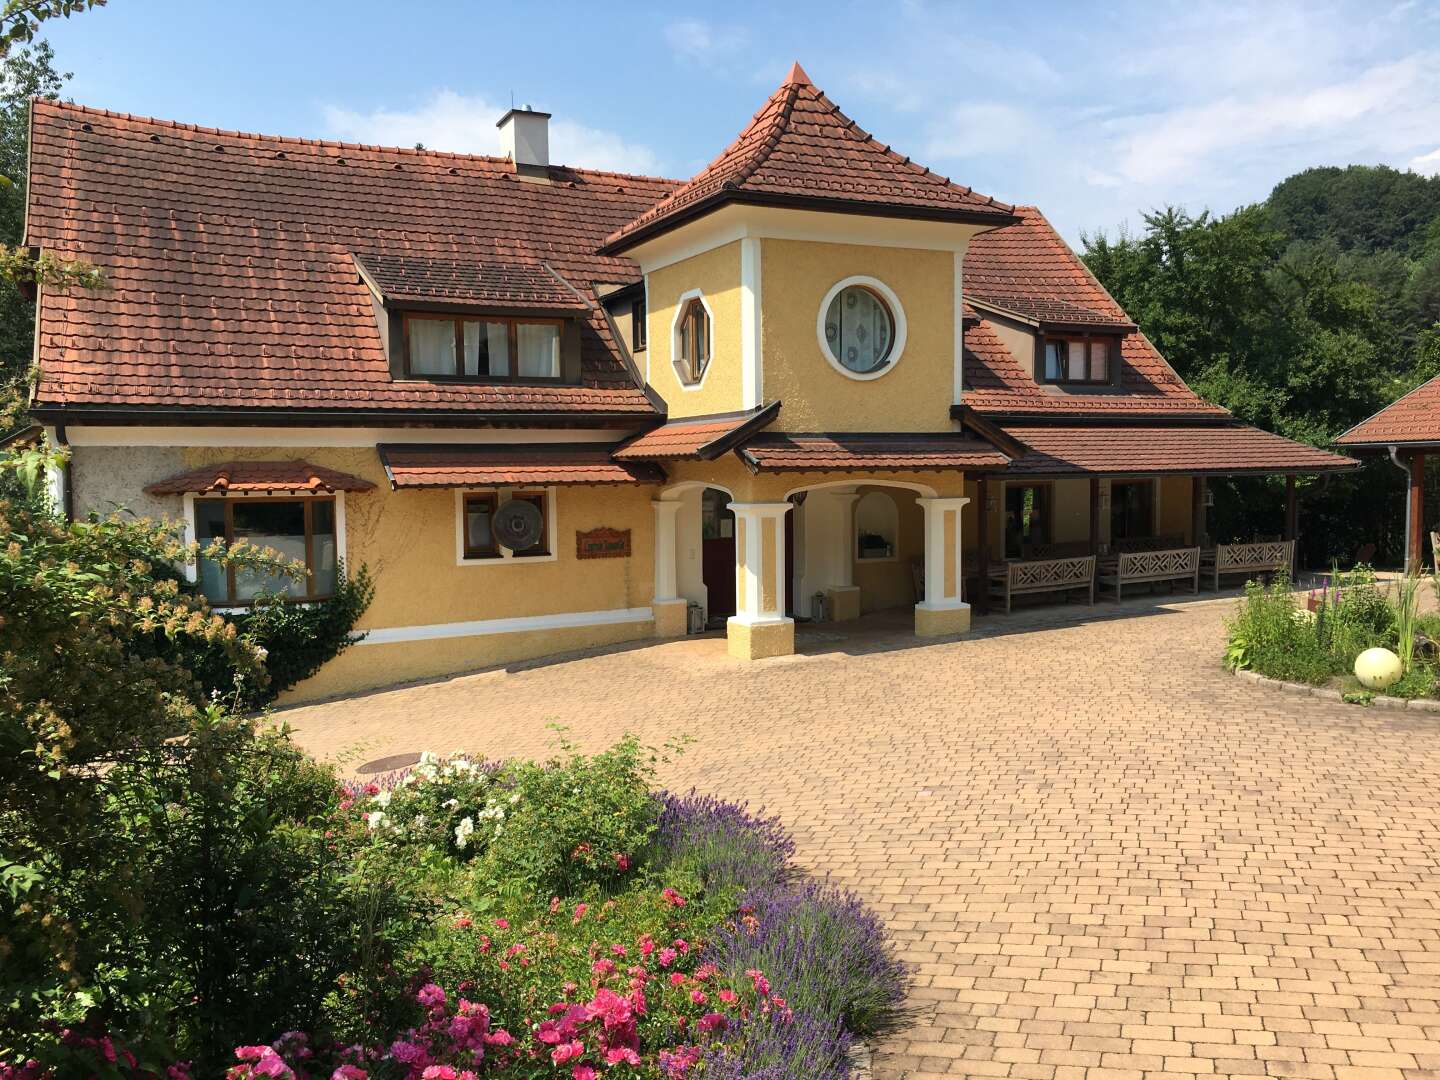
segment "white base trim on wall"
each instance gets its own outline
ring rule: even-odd
[[[459,637],[464,637],[645,622],[653,620],[655,614],[650,606],[631,608],[567,613],[376,629],[368,631],[360,645],[386,644]]]

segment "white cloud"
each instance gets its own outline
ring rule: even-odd
[[[499,133],[495,124],[509,107],[480,98],[441,89],[420,105],[407,109],[380,108],[365,112],[331,104],[322,107],[327,136],[347,141],[406,147],[419,142],[431,149],[491,155],[499,154]],[[650,147],[624,139],[620,134],[556,116],[550,123],[550,156],[555,163],[621,172],[658,173],[660,160]]]
[[[971,157],[1012,155],[1034,141],[1043,124],[1039,116],[1023,108],[999,102],[978,102],[955,105],[931,123],[923,154],[928,158],[957,160]]]
[[[664,39],[671,51],[687,59],[707,65],[714,65],[724,60],[747,41],[747,35],[743,27],[733,26],[720,26],[700,19],[686,18],[670,22],[663,29]]]
[[[1430,152],[1411,159],[1408,167],[1418,173],[1429,175],[1440,176],[1440,147]]]

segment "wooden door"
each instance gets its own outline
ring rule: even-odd
[[[735,539],[735,516],[729,509],[729,497],[722,491],[707,488],[702,494],[702,575],[707,594],[707,612],[709,619],[728,618],[736,613]]]

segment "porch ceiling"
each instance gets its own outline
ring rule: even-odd
[[[1162,475],[1309,474],[1348,471],[1359,467],[1357,461],[1241,424],[1207,426],[1185,425],[1119,427],[1028,425],[1004,424],[1004,431],[1027,447],[1029,452],[1014,461],[1006,472],[1010,476],[1107,475]]]

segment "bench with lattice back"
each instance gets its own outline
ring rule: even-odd
[[[1217,591],[1220,587],[1222,576],[1241,574],[1251,575],[1289,572],[1293,566],[1295,540],[1218,545],[1213,553],[1205,553],[1204,563],[1207,573],[1212,574],[1213,586]]]
[[[1114,588],[1117,602],[1122,599],[1123,589],[1128,584],[1190,582],[1192,591],[1199,593],[1200,549],[1196,547],[1159,550],[1122,552],[1106,566],[1099,576],[1100,584]]]
[[[1089,602],[1094,603],[1096,557],[1091,556],[1038,560],[1017,560],[1002,565],[989,584],[991,596],[1004,601],[1007,614],[1011,611],[1013,598],[1018,595],[1059,592],[1083,589],[1088,592]]]

